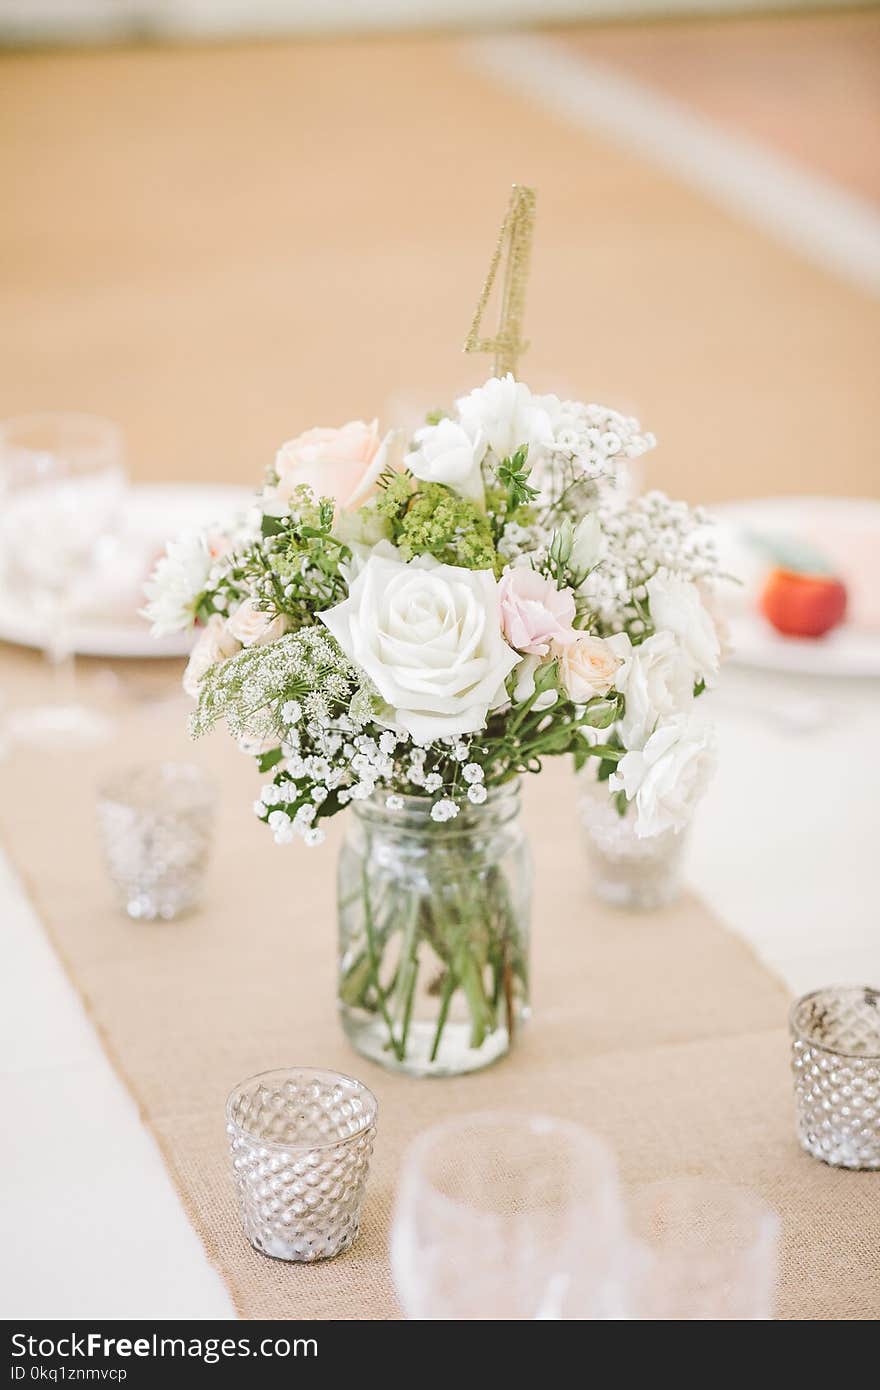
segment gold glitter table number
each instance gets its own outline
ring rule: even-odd
[[[516,376],[518,359],[528,346],[521,333],[534,227],[536,196],[534,189],[520,185],[513,185],[510,201],[470,330],[464,345],[464,352],[494,352],[494,375],[502,376],[509,372]],[[505,255],[500,315],[495,337],[485,338],[480,336],[480,327],[502,260]]]

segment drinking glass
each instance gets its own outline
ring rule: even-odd
[[[439,1320],[541,1320],[623,1317],[621,1264],[624,1253],[624,1221],[614,1161],[604,1143],[579,1125],[558,1119],[531,1115],[484,1113],[457,1118],[424,1132],[412,1145],[404,1159],[392,1232],[392,1266],[402,1308],[409,1318]]]
[[[46,413],[12,418],[0,423],[0,556],[4,587],[9,598],[33,611],[39,621],[44,651],[54,670],[54,697],[51,703],[13,712],[6,729],[13,740],[41,741],[47,738],[92,742],[107,732],[106,722],[73,699],[73,652],[70,639],[70,615],[78,589],[98,561],[101,545],[116,527],[125,480],[121,434],[116,424],[101,418],[70,413]]]
[[[630,1269],[636,1317],[647,1320],[766,1320],[774,1316],[780,1222],[774,1211],[750,1190],[730,1184],[691,1177],[649,1184],[636,1191],[630,1210],[633,1245]]]

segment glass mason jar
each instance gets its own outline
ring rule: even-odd
[[[655,836],[640,839],[635,833],[635,811],[631,807],[624,816],[620,814],[605,781],[599,783],[592,768],[587,768],[579,777],[579,801],[580,817],[585,831],[593,889],[598,898],[612,906],[634,910],[653,910],[667,905],[678,897],[682,889],[682,869],[687,831],[667,830]]]
[[[384,793],[354,804],[338,867],[338,905],[340,932],[339,1009],[346,1034],[357,1051],[391,1069],[419,1076],[459,1074],[485,1067],[507,1052],[528,1011],[528,949],[532,862],[520,818],[519,784],[511,783],[490,792],[485,804],[464,806],[453,821],[432,822],[428,797],[398,797],[389,810]]]

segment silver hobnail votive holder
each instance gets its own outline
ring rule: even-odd
[[[827,987],[799,998],[791,1008],[792,1061],[797,1111],[797,1130],[801,1145],[807,1152],[830,1165],[853,1169],[880,1169],[880,991],[867,987]]]
[[[640,839],[635,832],[636,810],[631,807],[624,816],[618,812],[606,781],[599,782],[591,770],[585,770],[578,779],[578,806],[590,868],[591,884],[594,893],[601,901],[618,908],[636,911],[652,911],[672,903],[681,893],[683,885],[683,863],[688,831],[667,830],[655,836]]]
[[[106,866],[126,914],[137,920],[171,920],[194,905],[200,896],[211,845],[217,796],[213,781],[195,763],[161,762],[115,772],[98,788],[97,813]]]
[[[226,1109],[227,1129],[233,1172],[244,1230],[251,1245],[261,1253],[285,1261],[311,1262],[334,1257],[350,1247],[358,1235],[361,1208],[375,1136],[378,1105],[375,1096],[359,1081],[335,1072],[303,1067],[268,1071],[244,1080],[230,1093]]]

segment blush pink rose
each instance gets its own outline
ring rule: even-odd
[[[573,643],[579,635],[572,626],[576,613],[574,594],[569,590],[559,590],[553,582],[527,566],[518,566],[502,576],[499,587],[502,627],[507,641],[517,650],[530,655],[546,656],[553,642],[563,646]]]
[[[326,496],[334,498],[343,510],[358,506],[375,490],[378,477],[384,467],[390,436],[379,438],[378,421],[368,424],[355,420],[339,428],[312,428],[281,446],[276,455],[275,466],[278,477],[276,496],[287,502],[296,486],[308,485],[317,497]]]

